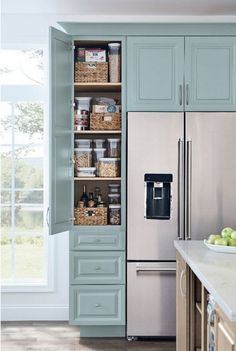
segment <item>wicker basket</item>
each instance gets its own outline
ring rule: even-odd
[[[106,207],[96,208],[84,207],[86,208],[75,208],[74,212],[75,216],[75,224],[78,225],[107,225],[107,209]]]
[[[121,114],[119,113],[91,113],[90,116],[90,129],[93,130],[120,130],[121,128]]]
[[[75,65],[75,81],[76,83],[81,82],[98,82],[96,83],[108,82],[108,63],[106,62],[76,62]]]

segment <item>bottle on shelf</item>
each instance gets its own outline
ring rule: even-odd
[[[95,202],[93,197],[93,193],[91,192],[89,192],[88,205],[88,207],[95,207]]]
[[[95,204],[97,207],[98,201],[98,195],[99,195],[101,190],[100,187],[96,187],[95,189],[95,193],[94,198]]]
[[[87,194],[86,184],[84,184],[83,187],[83,193],[80,199],[80,201],[83,201],[84,203],[84,207],[87,207],[89,198]]]

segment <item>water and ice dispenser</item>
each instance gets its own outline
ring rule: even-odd
[[[144,218],[148,219],[169,220],[171,215],[171,184],[173,181],[173,174],[163,174],[144,174],[145,194],[145,209]]]

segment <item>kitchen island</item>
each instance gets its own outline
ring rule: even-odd
[[[209,341],[209,333],[207,317],[207,302],[210,293],[215,302],[214,318],[211,324],[211,332],[214,336],[213,342],[216,351],[236,351],[236,255],[232,254],[218,253],[211,251],[204,245],[203,241],[175,241],[175,247],[177,251],[177,336],[177,351],[200,350],[207,350]]]

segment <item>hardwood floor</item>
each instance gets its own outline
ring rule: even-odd
[[[79,338],[79,328],[70,326],[69,327],[68,322],[2,322],[2,351],[175,351],[175,342],[159,341],[145,341],[129,342],[124,338],[108,338],[104,339],[100,338]]]

